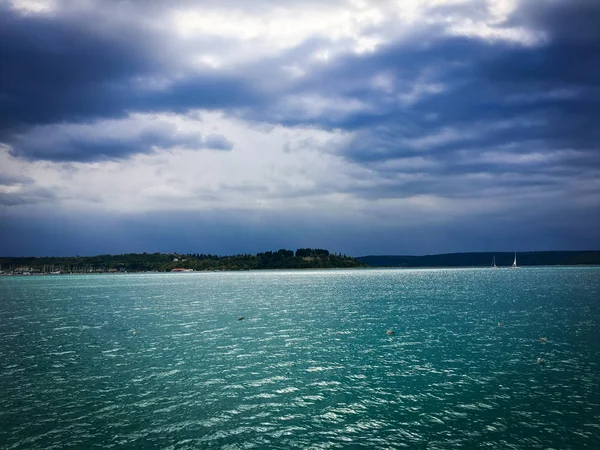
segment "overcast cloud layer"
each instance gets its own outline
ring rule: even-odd
[[[314,246],[351,254],[412,254],[463,251],[600,249],[600,3],[594,0],[356,0],[222,1],[0,0],[0,255],[84,254],[164,251],[234,253]]]

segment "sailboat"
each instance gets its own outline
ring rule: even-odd
[[[515,251],[514,261],[511,267],[512,268],[518,268],[517,263],[516,253]]]
[[[495,256],[494,254],[493,260],[491,266],[491,268],[498,268],[498,267],[495,262]]]

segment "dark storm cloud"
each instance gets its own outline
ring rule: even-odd
[[[415,44],[390,45],[371,55],[349,55],[315,70],[301,81],[273,87],[279,92],[260,90],[256,82],[242,73],[202,73],[155,88],[148,88],[154,78],[170,77],[164,55],[147,43],[158,41],[142,31],[115,29],[115,35],[91,31],[71,17],[23,15],[0,2],[0,56],[4,68],[0,73],[0,139],[12,146],[15,154],[42,158],[45,152],[28,150],[31,146],[15,137],[15,133],[33,125],[123,116],[130,111],[165,111],[184,112],[195,108],[242,110],[244,115],[259,120],[271,120],[290,125],[311,123],[315,126],[359,130],[357,139],[344,154],[355,161],[392,158],[412,153],[401,141],[439,133],[447,127],[467,127],[472,122],[496,121],[513,117],[542,119],[543,125],[535,127],[516,127],[482,133],[480,137],[454,140],[447,146],[431,146],[445,152],[467,146],[496,145],[514,140],[545,140],[550,147],[570,145],[581,148],[598,141],[597,108],[600,73],[600,41],[594,19],[600,14],[597,2],[579,1],[549,1],[545,8],[534,8],[530,2],[524,2],[509,21],[532,27],[549,35],[547,44],[529,47],[461,38],[448,38],[430,29],[414,38]],[[373,106],[370,110],[338,115],[318,115],[308,118],[283,110],[275,102],[276,96],[321,94],[357,100]],[[76,140],[59,152],[61,159],[87,160],[90,153],[112,157],[117,154],[119,145],[108,138],[106,143],[83,143]],[[305,43],[276,59],[261,62],[273,68],[294,54],[299,56],[314,49],[315,43]],[[393,81],[392,93],[379,89],[369,81],[382,72]],[[443,86],[443,92],[432,94],[411,92],[420,84],[437,83]],[[157,1],[144,4],[159,11],[166,7],[164,2]],[[570,90],[573,95],[564,97],[548,95],[559,90]],[[401,100],[414,95],[414,102]],[[134,9],[137,2],[125,2]],[[77,159],[78,147],[83,155]]]
[[[134,122],[116,129],[109,126],[97,125],[98,131],[90,127],[59,127],[47,126],[35,128],[26,135],[16,136],[12,141],[12,148],[10,152],[13,156],[19,156],[27,159],[63,162],[71,161],[84,162],[89,162],[101,160],[114,160],[126,158],[134,154],[152,152],[157,148],[166,149],[177,147],[196,149],[231,150],[234,145],[225,136],[213,134],[204,137],[198,133],[180,133],[175,125],[166,122],[154,121],[147,124],[138,125]],[[131,130],[131,126],[138,129]]]
[[[41,204],[52,200],[56,197],[54,192],[49,189],[32,186],[26,186],[19,190],[11,192],[0,192],[0,214],[2,213],[1,208],[4,207],[31,205]]]
[[[138,135],[125,138],[109,134],[102,136],[68,135],[52,136],[52,128],[39,128],[66,122],[87,122],[109,118],[125,118],[131,111],[184,113],[195,108],[218,109],[260,104],[265,95],[252,88],[249,80],[235,74],[196,73],[193,77],[177,80],[170,80],[171,61],[163,54],[158,38],[140,30],[116,28],[101,32],[90,28],[85,21],[80,22],[69,16],[53,16],[24,15],[0,2],[0,112],[0,142],[11,146],[11,154],[31,159],[42,159],[56,161],[93,161],[124,158],[136,153],[147,153],[155,147],[169,147],[180,145],[195,148],[232,149],[232,143],[223,136],[208,136],[203,140],[181,137],[162,130],[146,130]],[[50,133],[49,137],[39,135],[41,130]],[[154,7],[165,7],[160,1]]]
[[[29,177],[17,174],[0,173],[0,185],[9,186],[20,184],[30,184],[34,181]]]
[[[233,147],[233,143],[226,138],[225,136],[216,134],[207,135],[204,140],[203,145],[210,149],[221,150],[231,150]]]
[[[127,84],[130,77],[136,74],[148,74],[158,68],[143,50],[126,39],[121,40],[116,36],[102,36],[91,33],[85,23],[79,24],[53,16],[23,15],[12,9],[5,3],[0,3],[0,58],[2,65],[0,72],[0,137],[15,127],[96,117],[100,115],[121,115],[127,107]]]
[[[543,9],[532,6],[533,2],[525,2],[510,21],[535,27],[551,35],[549,44],[525,48],[516,45],[488,44],[478,40],[447,38],[435,30],[426,29],[409,44],[391,45],[371,55],[352,55],[313,71],[305,81],[280,86],[281,80],[273,79],[280,92],[270,92],[258,89],[258,84],[243,73],[200,73],[175,82],[169,80],[169,60],[160,42],[161,38],[135,28],[131,30],[115,27],[104,33],[93,31],[84,22],[92,17],[50,16],[22,15],[4,3],[0,3],[0,57],[4,67],[0,74],[0,133],[8,133],[16,126],[122,116],[129,111],[169,111],[184,112],[191,108],[250,109],[259,120],[261,108],[275,100],[276,95],[323,93],[369,101],[377,107],[371,114],[349,114],[338,120],[327,117],[314,117],[314,124],[356,128],[390,120],[414,121],[413,128],[423,134],[433,126],[416,119],[424,112],[435,112],[446,125],[459,121],[465,122],[484,113],[491,118],[503,117],[520,109],[521,104],[503,105],[507,95],[544,93],[549,89],[598,83],[598,42],[594,19],[600,12],[597,2],[579,0],[572,2],[551,0]],[[394,95],[407,94],[424,73],[429,72],[446,86],[448,92],[408,107],[395,104],[383,93],[365,83],[366,78],[387,70],[396,80]],[[313,50],[316,44],[302,43],[299,47],[268,61],[261,61],[263,76],[295,53],[300,56]],[[146,12],[162,13],[169,3],[160,1],[142,2],[129,1],[118,4],[131,10],[144,6]],[[155,89],[146,87],[155,79],[168,79],[165,86]],[[297,119],[278,112],[282,122],[294,123]],[[482,8],[476,4],[469,6],[474,14]],[[265,1],[260,4],[267,8],[273,2]]]
[[[407,197],[424,194],[452,197],[496,195],[485,187],[493,181],[511,182],[511,188],[529,191],[557,189],[571,181],[592,180],[599,170],[600,114],[600,2],[551,0],[542,3],[523,1],[503,26],[519,26],[544,34],[544,40],[531,44],[448,36],[443,30],[424,26],[406,42],[391,42],[368,54],[345,53],[324,64],[308,64],[306,75],[295,79],[285,78],[281,66],[302,62],[322,44],[316,37],[266,59],[259,58],[233,71],[217,70],[172,77],[177,71],[176,50],[162,45],[161,39],[139,29],[125,30],[114,27],[112,33],[100,33],[70,16],[24,16],[0,2],[0,60],[4,63],[0,72],[0,141],[10,145],[13,154],[26,158],[59,161],[91,161],[122,158],[159,147],[194,145],[193,138],[155,131],[127,137],[78,135],[45,140],[34,133],[40,125],[68,122],[89,122],[126,116],[131,112],[185,112],[197,108],[218,109],[245,119],[292,126],[303,125],[348,131],[353,136],[345,146],[329,149],[349,161],[371,170],[374,178],[369,186],[335,188],[369,199]],[[327,110],[304,114],[289,106],[286,100],[313,97],[326,97],[342,111],[333,115]],[[231,149],[232,143],[222,136],[206,136],[194,144],[223,150]],[[164,1],[143,2],[156,15],[169,5]],[[485,15],[480,2],[474,2],[473,17]],[[365,105],[361,108],[343,110],[345,101]],[[121,2],[123,6],[140,9],[142,2]],[[437,8],[436,13],[451,12],[455,5]],[[219,50],[227,51],[227,42],[219,42]],[[202,41],[199,48],[210,48],[210,41]],[[272,4],[265,0],[260,7],[268,8]]]
[[[514,23],[527,23],[547,36],[544,42],[526,46],[504,42],[440,36],[435,34],[418,39],[416,45],[391,45],[372,55],[348,56],[307,78],[300,87],[307,92],[326,92],[333,96],[361,101],[370,107],[346,115],[312,118],[309,122],[329,128],[342,128],[353,132],[353,138],[347,146],[337,149],[338,153],[356,163],[377,171],[382,178],[373,196],[400,197],[424,193],[448,195],[479,191],[479,183],[457,177],[451,182],[440,183],[436,177],[469,174],[514,174],[523,176],[514,180],[514,187],[542,187],[564,183],[577,174],[579,179],[593,180],[600,168],[600,129],[597,125],[600,119],[600,30],[595,19],[600,15],[600,2],[550,2],[551,9],[533,8],[529,2],[510,19]],[[422,173],[418,181],[388,183],[387,178],[400,173]],[[435,163],[421,168],[396,163],[416,157]],[[411,89],[420,83],[442,88],[411,97]],[[384,74],[394,88],[386,91],[371,82],[379,74]],[[288,124],[297,123],[290,117]],[[484,152],[488,158],[478,158]],[[565,176],[556,177],[557,171]]]
[[[32,158],[39,156],[44,157],[45,151],[31,151],[31,146],[22,139],[33,126],[66,122],[80,122],[108,118],[121,118],[134,111],[164,111],[185,112],[193,108],[225,108],[258,103],[264,94],[253,91],[248,81],[235,74],[196,73],[193,77],[172,81],[170,64],[175,64],[161,45],[159,37],[137,29],[112,28],[96,30],[84,20],[62,15],[24,15],[0,2],[0,120],[0,141],[13,147],[14,153]],[[118,150],[119,144],[108,137],[106,143],[83,143],[76,140],[55,152],[62,154],[58,159],[88,160],[98,159],[87,157],[92,153],[109,157],[126,154]],[[228,146],[220,142],[217,147],[224,148]],[[80,144],[82,156],[77,155]],[[94,17],[83,17],[90,22]],[[161,145],[160,139],[155,145]]]
[[[521,1],[520,7],[511,19],[515,24],[535,27],[548,33],[552,40],[596,42],[600,39],[600,28],[598,24],[600,20],[600,7],[596,0],[548,0],[544,3]]]

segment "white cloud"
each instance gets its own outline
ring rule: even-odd
[[[241,4],[234,8],[188,4],[182,8],[174,8],[168,12],[166,26],[173,38],[179,41],[193,53],[194,43],[214,39],[217,46],[219,42],[227,42],[227,51],[220,54],[218,58],[197,55],[194,59],[212,65],[217,58],[219,66],[235,66],[264,57],[270,57],[297,46],[309,40],[321,40],[327,43],[327,48],[320,50],[318,58],[327,59],[335,53],[350,50],[360,53],[372,51],[386,40],[381,36],[372,34],[371,30],[381,24],[385,19],[383,10],[376,4],[365,6],[357,5],[350,2],[330,2],[307,5],[302,2],[293,2],[265,9],[252,7]]]
[[[44,14],[52,12],[56,7],[56,2],[53,0],[12,0],[10,2],[13,8],[20,10],[23,12],[27,13]]]
[[[464,18],[450,25],[447,29],[448,34],[480,39],[488,41],[509,41],[526,45],[535,45],[545,40],[545,35],[538,32],[533,31],[520,27],[504,27],[492,25],[488,23],[474,20],[470,18]]]
[[[474,162],[509,164],[514,165],[534,165],[565,162],[573,162],[577,160],[585,161],[593,159],[593,154],[589,152],[578,151],[569,149],[549,151],[543,151],[539,148],[537,151],[525,152],[519,148],[520,152],[502,151],[486,151],[476,154],[471,155],[470,159]]]
[[[448,127],[447,127],[437,132],[420,137],[411,139],[406,139],[405,143],[410,147],[417,150],[427,150],[433,147],[459,141],[463,141],[472,137],[472,135],[465,130],[459,132],[458,130]]]
[[[421,156],[376,163],[370,166],[357,165],[339,156],[334,150],[345,144],[350,137],[347,132],[325,131],[310,127],[258,126],[217,113],[199,111],[187,116],[165,115],[135,116],[135,120],[151,128],[153,123],[169,122],[181,133],[204,135],[217,134],[228,136],[235,144],[233,150],[226,152],[198,152],[181,147],[170,151],[135,155],[124,161],[103,161],[88,163],[29,162],[9,155],[7,149],[0,153],[0,158],[9,171],[22,174],[34,180],[31,189],[19,185],[4,188],[5,193],[19,195],[33,189],[54,193],[45,205],[67,211],[82,212],[140,213],[158,211],[267,210],[283,213],[295,211],[313,211],[317,214],[365,217],[374,214],[391,223],[398,217],[398,210],[432,218],[436,214],[457,214],[480,201],[476,199],[460,199],[395,187],[399,183],[434,183],[437,177],[430,172],[440,168],[439,162]],[[111,125],[117,130],[131,122],[131,118]],[[393,177],[382,176],[387,170]],[[368,195],[370,191],[381,194]]]
[[[370,164],[369,167],[382,172],[403,173],[406,171],[414,171],[419,170],[428,171],[437,167],[440,167],[440,163],[432,158],[418,157],[403,157],[405,158],[400,158],[383,161],[378,161]]]
[[[124,161],[70,162],[28,161],[10,156],[7,147],[0,154],[3,166],[13,173],[19,172],[33,179],[36,186],[53,191],[60,208],[140,212],[159,210],[187,210],[242,209],[251,205],[261,205],[266,208],[310,207],[318,202],[326,202],[332,192],[318,192],[323,185],[346,179],[349,166],[340,158],[322,150],[326,147],[338,145],[344,138],[343,133],[338,131],[328,132],[313,128],[257,127],[236,119],[227,118],[217,113],[199,112],[186,116],[164,115],[140,115],[120,121],[111,121],[104,129],[122,130],[134,123],[143,128],[150,128],[166,122],[183,135],[226,136],[236,144],[230,152],[198,152],[184,147],[177,147],[169,151],[135,155]],[[100,127],[93,131],[100,134],[104,128]]]
[[[404,92],[398,94],[398,98],[401,103],[409,106],[417,103],[424,98],[427,97],[438,94],[443,93],[445,89],[444,85],[440,83],[417,80],[409,86],[408,91]]]
[[[141,8],[138,2],[97,1],[89,0],[74,2],[59,0],[11,0],[11,4],[22,11],[43,14],[61,14],[74,20],[83,17],[94,20],[88,24],[92,30],[105,36],[117,35],[122,31],[141,30],[153,36],[152,45],[163,57],[175,64],[174,69],[202,70],[211,69],[225,70],[280,55],[307,42],[313,42],[317,48],[293,62],[300,70],[306,71],[312,59],[327,61],[347,52],[364,53],[372,52],[383,45],[405,41],[426,28],[436,33],[457,35],[486,40],[505,40],[530,45],[544,38],[539,33],[523,28],[506,26],[506,20],[517,6],[516,0],[485,0],[479,3],[468,0],[334,0],[328,2],[296,1],[282,3],[226,2],[151,2]]]
[[[352,98],[328,96],[314,93],[316,94],[308,94],[290,95],[277,102],[273,107],[274,114],[281,114],[281,118],[290,117],[294,117],[295,119],[306,120],[322,118],[328,118],[338,120],[355,113],[361,112],[366,113],[375,111],[374,107],[362,101]]]

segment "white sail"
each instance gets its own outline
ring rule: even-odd
[[[518,267],[517,264],[516,252],[515,251],[514,261],[511,267],[513,268],[517,268]]]

